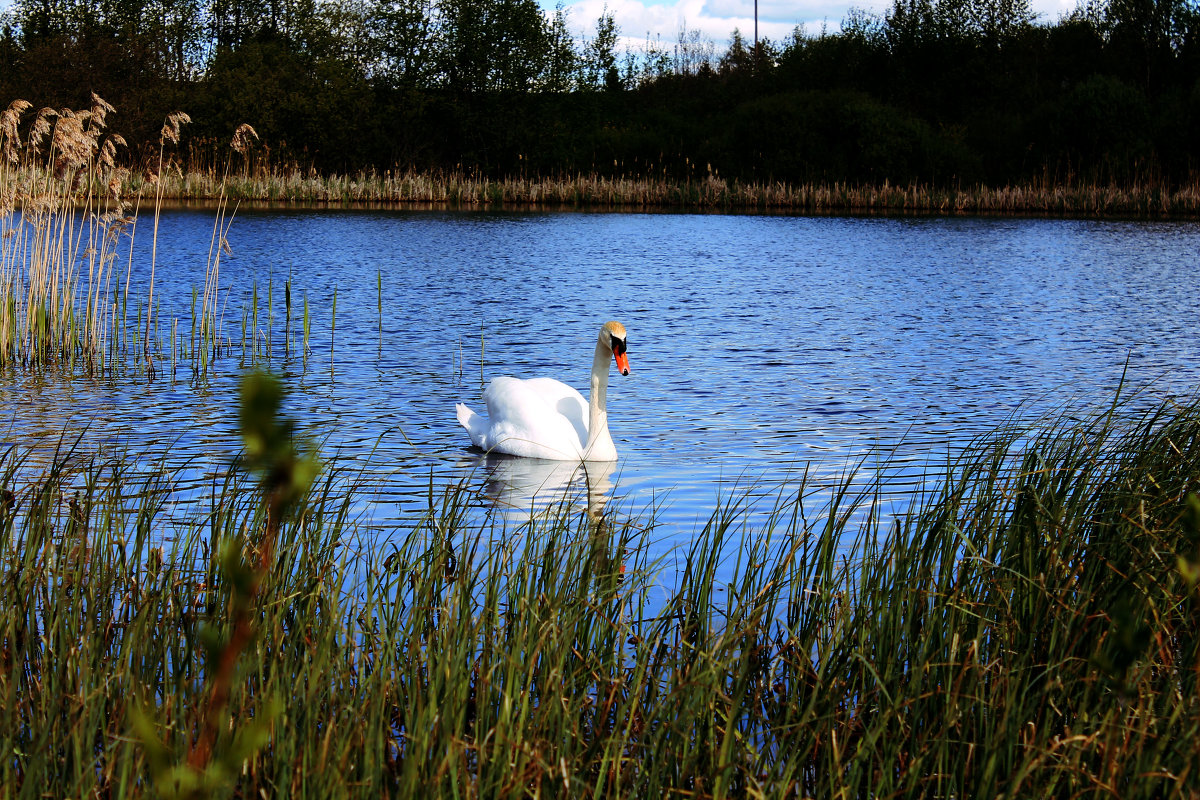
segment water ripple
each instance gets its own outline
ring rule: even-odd
[[[856,464],[872,465],[891,452],[889,478],[899,495],[919,489],[929,464],[1020,410],[1033,415],[1066,403],[1105,405],[1120,384],[1154,383],[1148,398],[1192,392],[1200,379],[1200,342],[1190,329],[1200,228],[1196,224],[969,219],[857,219],[690,215],[322,212],[241,214],[229,235],[235,254],[221,263],[229,335],[235,336],[258,283],[259,325],[276,345],[272,365],[293,388],[288,407],[328,452],[360,465],[375,484],[369,511],[384,530],[399,512],[425,503],[429,484],[462,481],[484,509],[524,510],[541,484],[567,488],[583,506],[596,500],[575,474],[517,475],[522,467],[471,455],[452,408],[458,400],[479,405],[480,376],[552,374],[584,390],[597,326],[616,317],[628,327],[633,375],[613,379],[609,395],[612,431],[622,459],[603,492],[629,509],[670,494],[657,519],[668,541],[686,541],[730,485],[794,483],[808,464],[810,480],[831,485]],[[227,359],[213,380],[194,384],[182,371],[153,383],[66,381],[44,376],[12,376],[0,388],[5,441],[40,447],[47,458],[61,440],[81,435],[79,452],[126,448],[144,458],[194,464],[197,477],[234,454],[237,359]],[[160,221],[157,294],[165,315],[189,320],[192,289],[201,285],[212,220],[206,213],[169,212]],[[311,356],[283,356],[284,281],[291,281],[295,316],[306,299],[311,313]],[[337,291],[336,331],[330,319]]]

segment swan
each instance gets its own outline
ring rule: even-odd
[[[483,417],[461,403],[456,405],[457,419],[468,432],[474,445],[488,452],[554,460],[591,461],[616,461],[617,453],[609,430],[606,403],[610,357],[614,359],[622,375],[630,374],[626,349],[626,330],[620,322],[608,321],[601,327],[592,365],[589,403],[575,389],[557,380],[549,378],[519,379],[505,376],[492,379],[483,394],[489,416]]]

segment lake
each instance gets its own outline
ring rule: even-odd
[[[226,332],[237,341],[257,288],[259,340],[272,342],[269,363],[291,389],[287,407],[328,455],[363,471],[369,490],[360,511],[383,536],[426,507],[428,489],[465,481],[481,511],[519,520],[538,487],[583,486],[580,475],[553,463],[482,457],[473,451],[453,412],[460,400],[483,412],[480,380],[499,375],[558,377],[585,392],[599,324],[617,318],[628,328],[631,376],[610,378],[609,421],[621,460],[591,476],[592,501],[638,515],[654,507],[654,532],[664,548],[691,540],[721,498],[739,490],[770,494],[806,474],[817,493],[860,464],[864,480],[889,456],[889,490],[900,507],[927,467],[1017,413],[1030,416],[1063,406],[1097,407],[1111,402],[1120,383],[1145,388],[1146,402],[1195,391],[1200,375],[1200,343],[1194,333],[1200,224],[993,218],[832,218],[683,214],[296,211],[242,211],[233,222],[220,276]],[[128,448],[146,462],[186,465],[198,479],[237,451],[234,396],[243,361],[237,348],[204,379],[165,362],[154,380],[102,380],[31,375],[7,376],[0,390],[5,439],[50,454],[63,435],[80,437],[79,453]],[[183,210],[162,214],[154,285],[162,317],[190,327],[193,289],[202,289],[215,214]],[[134,291],[144,298],[149,272],[150,219],[141,220],[134,244]],[[310,315],[309,353],[302,353],[299,315],[306,299]],[[292,291],[291,347],[285,347],[285,280]]]

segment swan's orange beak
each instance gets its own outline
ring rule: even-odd
[[[624,351],[620,353],[614,353],[614,355],[617,367],[621,374],[625,376],[629,375],[630,370],[627,355]]]

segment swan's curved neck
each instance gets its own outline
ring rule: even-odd
[[[590,451],[597,442],[603,440],[611,441],[611,435],[609,434],[606,409],[610,352],[603,344],[598,342],[594,356],[590,382],[588,440],[585,450]]]

